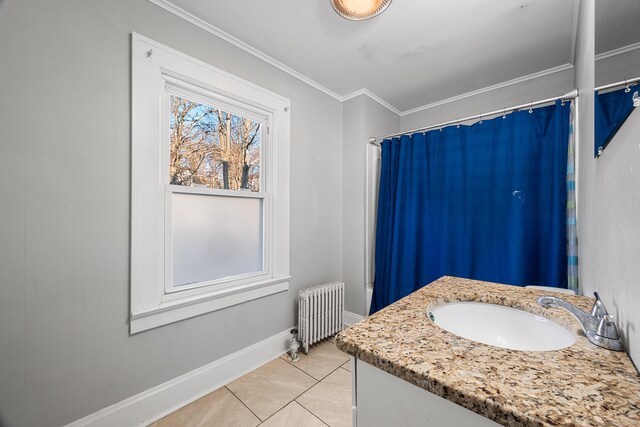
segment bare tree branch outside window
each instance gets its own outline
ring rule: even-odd
[[[216,109],[207,105],[191,101],[175,95],[170,96],[170,183],[174,185],[198,186],[216,189],[246,190],[260,192],[261,123]]]

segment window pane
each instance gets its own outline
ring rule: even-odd
[[[170,141],[169,182],[175,185],[196,186],[217,189],[260,191],[260,182],[262,123],[222,111],[211,106],[196,102],[174,95],[170,95]]]
[[[172,193],[173,257],[173,285],[178,286],[223,278],[246,273],[263,271],[263,200],[258,198],[226,197],[205,195]]]

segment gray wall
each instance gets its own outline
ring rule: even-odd
[[[401,117],[401,130],[405,131],[456,119],[470,116],[522,104],[533,101],[554,97],[574,89],[574,72],[570,69],[490,91],[407,115]]]
[[[343,162],[343,235],[342,239],[343,255],[343,279],[346,289],[345,305],[347,310],[360,315],[366,315],[366,305],[365,252],[366,184],[367,146],[369,137],[389,134],[399,131],[400,117],[396,114],[365,95],[361,95],[345,102],[343,106],[343,146],[342,150]]]
[[[592,190],[589,195],[593,200],[588,232],[592,239],[587,247],[593,267],[583,281],[585,294],[598,290],[603,298],[608,309],[616,317],[627,344],[630,356],[637,366],[640,360],[640,278],[640,223],[638,209],[640,205],[640,146],[637,139],[640,134],[640,109],[636,108],[607,147],[603,155],[597,159],[588,158]],[[595,65],[596,85],[602,85],[640,75],[640,49],[597,61]]]
[[[593,237],[595,255],[593,277],[583,281],[585,293],[598,290],[603,298],[608,309],[616,318],[623,333],[631,357],[637,367],[640,360],[640,215],[640,148],[638,135],[640,135],[640,108],[636,108],[609,144],[603,155],[596,160],[593,192],[594,204],[593,222],[590,233]]]
[[[65,424],[287,329],[295,323],[295,300],[298,288],[341,278],[341,169],[342,103],[144,0],[39,0],[0,0],[0,122],[2,151],[0,165],[0,327],[0,426],[55,426]],[[293,278],[290,291],[132,336],[128,335],[129,290],[130,152],[130,34],[133,30],[291,99],[291,271]]]
[[[595,70],[595,87],[631,78],[640,77],[640,49],[636,49],[631,51],[611,57],[600,59],[596,61]]]
[[[579,31],[577,73],[565,71],[399,118],[367,97],[358,97],[342,104],[275,68],[143,0],[58,0],[0,0],[0,121],[2,152],[0,159],[0,242],[0,425],[19,426],[62,425],[215,360],[294,325],[296,289],[342,277],[347,284],[347,310],[364,315],[364,203],[366,138],[557,95],[578,86],[587,89],[594,70],[587,63],[593,52],[588,25]],[[128,335],[130,180],[130,34],[133,30],[292,99],[291,158],[291,271],[293,278],[290,291],[132,336]],[[628,136],[638,128],[636,111],[627,134],[621,133],[597,164],[592,158],[588,118],[580,130],[582,139],[580,205],[582,283],[586,292],[601,288],[608,306],[617,313],[637,359],[638,299],[638,223],[634,215],[638,205],[637,140]],[[585,0],[581,20],[592,23],[593,0]],[[594,117],[586,96],[586,106],[581,105],[581,117]],[[621,70],[611,59],[601,66]],[[615,74],[602,68],[603,79]],[[613,213],[606,206],[621,206]]]
[[[343,228],[342,249],[345,260],[342,267],[342,277],[345,284],[345,310],[364,316],[364,252],[365,248],[364,232],[365,222],[364,201],[365,193],[366,139],[364,129],[364,106],[365,96],[358,96],[343,103],[343,144],[342,151],[343,161],[342,206]]]

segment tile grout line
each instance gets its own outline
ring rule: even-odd
[[[285,358],[284,360],[291,365],[312,378],[318,382],[318,383],[325,379],[326,377],[330,375],[345,364],[349,362],[351,360],[348,360],[342,363],[336,368],[320,379],[319,380],[314,377],[310,374],[294,364],[287,359],[289,358]]]
[[[291,402],[289,402],[283,407],[279,409],[274,413],[271,415],[266,419],[259,424],[259,426],[263,424],[280,412],[286,408],[287,406],[291,404]]]
[[[339,366],[328,374],[315,384],[308,389],[306,391],[295,398],[295,402],[302,406],[302,407],[313,415],[326,425],[328,426],[328,424],[322,420],[319,416],[314,413],[301,402],[297,401],[297,398],[301,397],[304,394],[312,388],[316,386],[325,379],[333,373],[342,368],[342,365],[339,365]],[[353,387],[353,383],[351,386]]]
[[[294,401],[299,405],[305,410],[311,414],[311,415],[317,419],[322,423],[328,427],[330,427],[328,423],[327,423],[309,409],[307,408],[301,403],[296,400]]]
[[[322,420],[319,416],[314,413],[300,402],[299,403],[296,399],[296,403],[298,404],[304,409],[311,414],[321,422],[327,426],[330,427],[329,424]]]
[[[298,395],[294,397],[291,401],[289,401],[280,408],[266,419],[263,421],[261,423],[265,421],[276,413],[278,412],[290,404],[295,401],[296,403],[301,404],[295,400],[301,396],[319,383],[316,379],[308,374],[306,374],[310,377],[315,381],[316,381],[316,383],[307,388]],[[316,415],[314,414],[313,414],[314,416]],[[257,418],[260,419],[260,417]]]
[[[313,415],[326,425],[328,425],[323,421],[315,414],[299,402],[298,403],[297,399],[317,385],[323,380],[316,380],[316,378],[310,375],[301,369],[297,367],[296,368],[310,377],[316,382],[298,395],[291,401],[286,404],[285,407],[291,403],[295,401],[297,403],[302,406],[302,407]],[[334,369],[331,373],[327,374],[328,375],[322,378],[323,379],[324,379],[329,375],[334,372],[336,371]],[[336,368],[339,369],[340,367]]]
[[[302,407],[305,411],[309,412],[312,416],[320,421],[324,425],[328,426],[328,424],[301,403],[297,399],[306,393],[339,369],[342,368],[349,373],[350,371],[343,367],[349,360],[339,364],[338,367],[332,370],[321,378],[317,379],[312,375],[290,361],[286,354],[280,357],[289,365],[295,368],[313,380],[314,383],[305,389],[291,400],[289,401],[264,420],[259,417],[245,402],[227,386],[232,383],[228,383],[219,388],[224,388],[244,406],[259,421],[258,426],[262,425],[265,422],[281,411],[289,405],[294,402]],[[335,346],[335,341],[330,339],[326,342],[332,342]],[[215,389],[210,394],[220,389]]]
[[[262,424],[264,421],[246,405],[244,401],[237,396],[234,392],[225,385],[224,388],[226,388],[235,398],[239,400],[241,404],[247,408],[256,418],[260,421],[258,425]]]
[[[316,378],[301,368],[292,363],[287,360],[285,360],[287,363],[305,374],[310,377],[317,382],[318,382],[322,381],[317,379]]]
[[[299,368],[295,366],[288,362],[288,360],[283,360],[290,365],[294,367],[302,372],[307,376],[312,379],[315,383],[305,389],[299,394],[295,396],[292,400],[285,403],[282,407],[277,410],[263,421],[260,417],[256,414],[237,396],[225,385],[224,387],[228,389],[239,401],[257,417],[261,424],[294,401],[299,404],[296,399],[319,383],[319,381],[314,377],[303,371]],[[308,409],[302,407],[306,410]]]
[[[321,381],[318,382],[321,382],[322,381],[342,367],[342,365],[339,366],[324,377],[323,377]]]
[[[291,404],[293,402],[289,402],[284,406],[276,411],[276,412],[271,415],[266,419],[259,424],[259,426],[263,424],[280,412],[284,410],[287,406]]]
[[[300,368],[294,365],[293,366],[297,368],[303,372],[310,376],[315,380],[318,382],[313,386],[315,386],[316,385],[325,379],[330,375],[335,372],[343,366],[345,362],[344,362],[324,376],[319,380],[307,373]]]
[[[317,382],[306,389],[301,393],[295,397],[292,401],[297,401],[295,400],[304,394],[312,388],[316,386],[321,381],[317,381],[314,377],[310,377],[312,378]],[[292,402],[287,403],[288,404]]]
[[[273,417],[278,413],[282,411],[287,407],[293,403],[295,403],[302,407],[306,412],[310,413],[313,417],[317,419],[326,426],[331,427],[327,424],[316,415],[301,404],[294,399],[290,402],[286,404],[283,408],[281,408],[273,414],[259,424],[259,426],[266,422]]]

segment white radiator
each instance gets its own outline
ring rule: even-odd
[[[299,338],[302,342],[305,352],[308,353],[309,346],[321,340],[342,330],[343,322],[344,300],[344,283],[340,282],[332,282],[300,290],[299,293]]]

